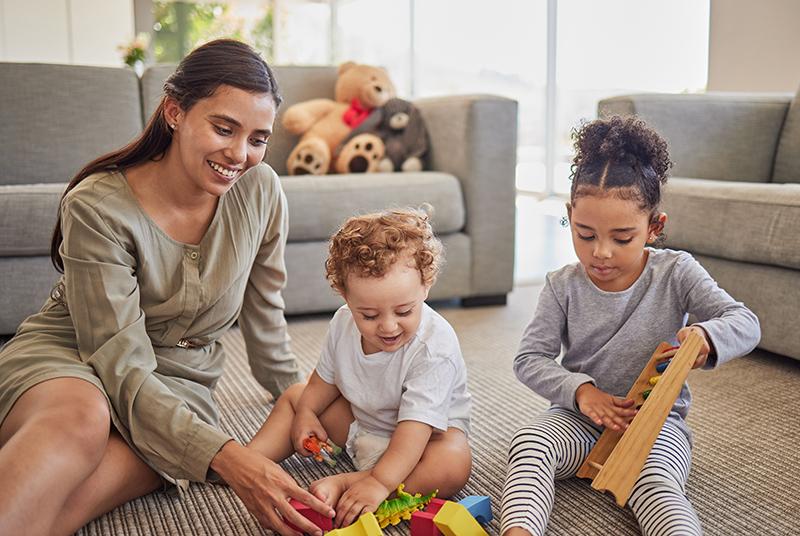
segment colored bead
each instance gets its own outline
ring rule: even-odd
[[[642,395],[643,399],[646,400],[649,396],[650,395],[652,390],[650,389],[646,390],[642,393]]]
[[[654,376],[649,379],[649,384],[653,386],[655,386],[658,382],[661,376]]]
[[[661,373],[663,373],[671,361],[671,359],[670,359],[657,364],[655,368],[656,372]]]

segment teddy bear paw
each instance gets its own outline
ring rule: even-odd
[[[385,156],[379,163],[377,167],[377,172],[394,172],[394,165],[391,159]]]
[[[401,166],[402,171],[407,172],[416,172],[421,171],[423,167],[421,160],[417,157],[410,157],[403,162]]]
[[[329,146],[320,140],[307,140],[298,144],[290,154],[287,160],[287,169],[290,175],[303,175],[307,174],[320,175],[324,175],[329,170],[330,156]]]
[[[380,138],[372,134],[360,134],[349,141],[342,148],[337,159],[335,168],[338,173],[354,173],[377,172],[379,164],[385,153],[385,146]]]

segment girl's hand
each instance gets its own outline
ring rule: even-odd
[[[302,456],[308,457],[313,454],[303,447],[303,441],[312,435],[317,437],[322,443],[328,439],[328,435],[318,418],[312,411],[305,409],[299,408],[293,420],[290,434],[291,440],[296,452]]]
[[[284,520],[289,521],[303,532],[317,536],[322,536],[322,530],[298,513],[289,503],[289,499],[293,498],[309,506],[320,514],[331,517],[335,515],[334,510],[309,492],[299,487],[293,479],[275,463],[260,454],[233,441],[228,441],[212,460],[211,467],[226,481],[252,514],[264,528],[273,530],[284,536],[301,536],[298,532],[287,526]]]
[[[677,333],[677,340],[681,345],[691,332],[695,332],[701,336],[703,343],[699,354],[695,362],[692,367],[694,369],[702,367],[707,363],[708,356],[711,351],[711,346],[707,334],[703,328],[697,325],[692,325],[681,328]]]
[[[341,497],[337,505],[337,513],[335,521],[335,527],[346,527],[353,523],[363,513],[376,511],[381,502],[389,496],[390,492],[382,483],[372,476],[368,475],[351,486]]]
[[[577,390],[575,395],[577,404],[581,412],[588,417],[596,424],[614,430],[625,430],[638,411],[633,408],[634,399],[622,399],[609,394],[599,389],[590,383],[584,383]]]

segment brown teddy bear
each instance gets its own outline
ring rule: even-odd
[[[384,146],[384,155],[378,165],[378,171],[384,172],[401,171],[421,171],[423,167],[423,161],[428,149],[428,136],[424,121],[418,108],[408,101],[398,98],[391,98],[383,106],[373,110],[366,120],[353,130],[343,142],[345,148],[360,139],[364,144],[368,141],[363,137],[370,134],[378,137]]]
[[[321,175],[337,169],[341,172],[356,171],[375,171],[383,155],[383,145],[380,139],[370,133],[352,141],[340,151],[336,151],[351,131],[367,118],[372,110],[383,105],[396,95],[396,89],[383,68],[347,62],[340,66],[335,87],[335,100],[325,99],[315,99],[295,104],[286,109],[281,124],[292,134],[302,136],[287,159],[287,169],[290,175],[310,174]]]

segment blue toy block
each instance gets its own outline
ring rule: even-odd
[[[480,524],[486,524],[493,520],[491,509],[490,498],[487,496],[468,496],[459,501]]]

